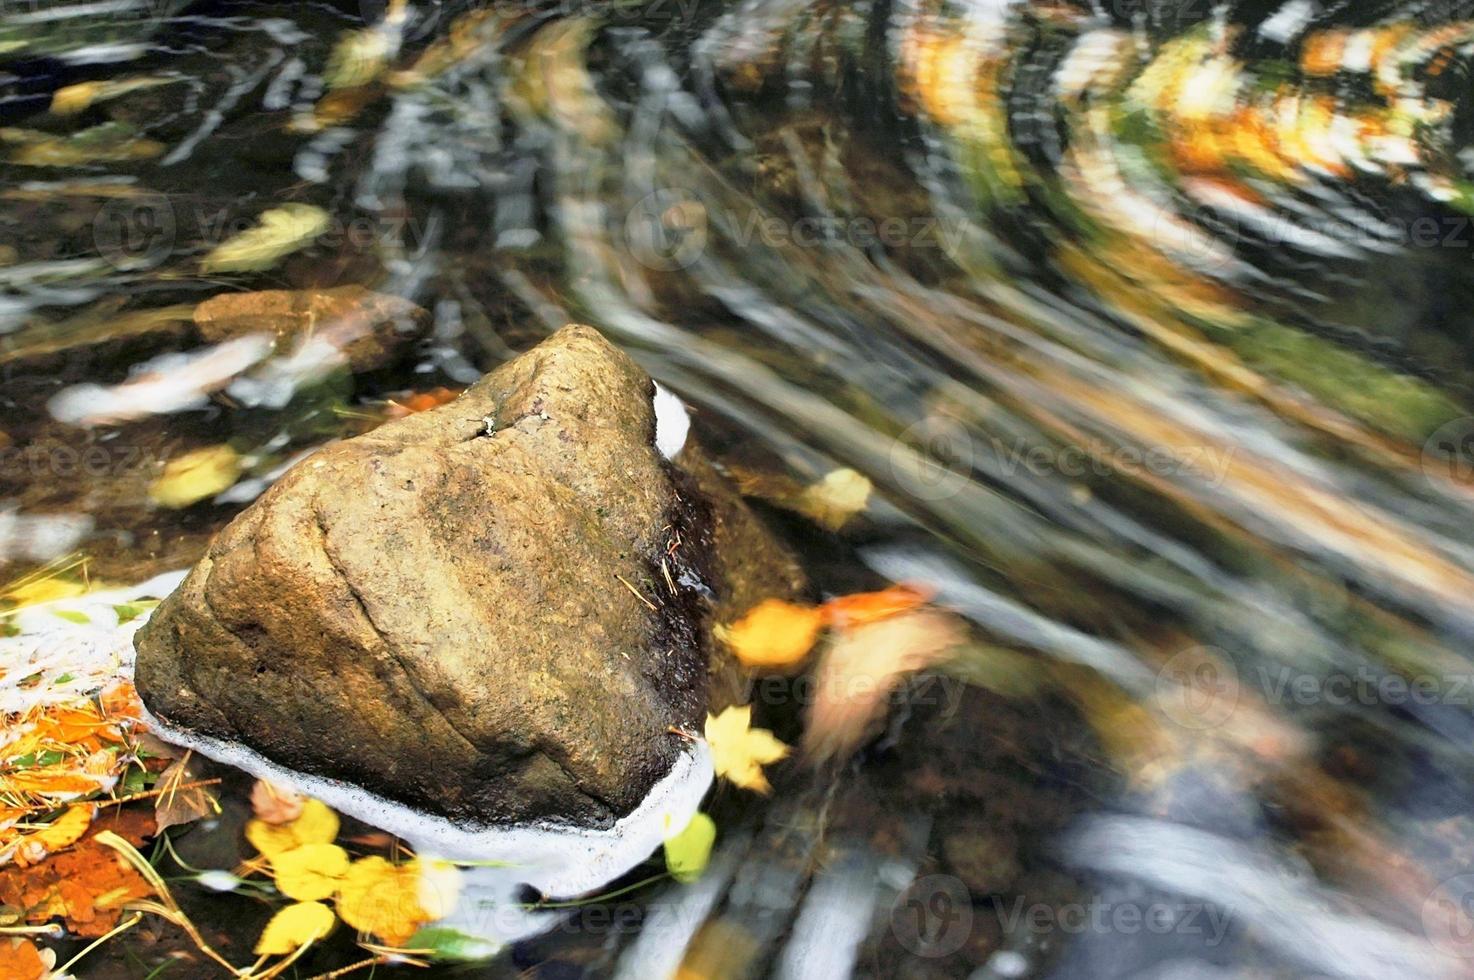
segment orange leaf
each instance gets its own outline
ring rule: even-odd
[[[430,391],[414,393],[389,402],[384,414],[389,418],[395,419],[422,412],[452,401],[459,396],[460,391],[442,387]]]
[[[745,667],[757,669],[787,668],[799,664],[812,648],[824,623],[824,616],[818,608],[797,605],[776,599],[768,599],[756,606],[744,617],[727,630],[725,639],[735,656]]]
[[[47,972],[47,967],[35,945],[30,940],[18,937],[12,938],[0,937],[0,975],[15,980],[41,980]]]
[[[928,602],[934,594],[934,590],[921,586],[898,584],[879,591],[860,593],[835,598],[823,604],[821,608],[829,624],[837,626],[856,626],[898,615],[912,610]]]
[[[0,871],[0,903],[21,909],[29,923],[38,924],[61,918],[69,930],[82,937],[99,937],[117,925],[124,903],[149,896],[153,891],[146,881],[114,851],[92,839],[100,830],[110,830],[137,846],[154,831],[151,813],[147,808],[116,807],[99,814],[81,842],[28,868],[13,866]]]

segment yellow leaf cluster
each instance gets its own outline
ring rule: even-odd
[[[267,926],[256,951],[261,955],[283,955],[326,933],[336,919],[329,901],[336,904],[336,916],[358,931],[372,935],[389,946],[402,946],[425,924],[446,917],[455,907],[460,887],[459,870],[447,862],[415,859],[398,866],[377,855],[351,861],[347,851],[333,842],[340,828],[338,816],[318,799],[306,799],[301,805],[301,814],[291,821],[274,825],[258,818],[247,823],[246,838],[269,860],[278,891],[297,902],[281,911]]]

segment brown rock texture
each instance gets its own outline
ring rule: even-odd
[[[240,742],[290,768],[353,783],[398,800],[468,823],[548,821],[600,826],[633,809],[682,749],[673,727],[699,731],[709,703],[708,670],[720,676],[722,700],[736,693],[725,656],[713,654],[712,619],[770,594],[797,594],[804,586],[795,563],[689,443],[672,464],[655,451],[651,379],[626,356],[588,327],[571,326],[482,379],[455,401],[326,448],[301,462],[220,534],[204,558],[138,634],[137,686],[148,708],[166,723]]]

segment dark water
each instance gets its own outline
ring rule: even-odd
[[[774,510],[828,592],[919,579],[977,626],[971,685],[917,686],[881,742],[841,773],[792,770],[773,803],[718,799],[725,839],[703,893],[658,892],[515,950],[487,975],[647,977],[700,924],[686,967],[692,976],[1059,977],[1461,976],[1469,972],[1474,598],[1474,277],[1474,102],[1468,96],[1474,3],[1294,3],[704,2],[363,5],[125,3],[59,20],[51,3],[0,4],[0,328],[8,555],[17,571],[75,547],[98,576],[128,581],[187,564],[248,493],[169,511],[146,496],[164,460],[228,441],[257,482],[324,439],[363,430],[386,397],[466,383],[569,320],[597,325],[697,408],[697,432],[734,473],[809,483],[846,466],[875,482],[871,508],[835,536]],[[190,306],[226,291],[347,285],[409,297],[434,315],[393,361],[361,371],[208,346],[189,323]],[[211,269],[210,251],[283,204],[319,209],[310,242],[257,271]],[[149,370],[186,380],[184,392],[114,387]],[[795,691],[764,705],[775,726],[796,725]],[[353,60],[331,55],[341,34],[376,26]],[[124,82],[70,115],[75,84]]]

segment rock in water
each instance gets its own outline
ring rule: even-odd
[[[325,448],[301,462],[219,535],[206,555],[137,635],[137,687],[151,714],[172,728],[243,746],[292,771],[342,781],[463,825],[551,822],[589,828],[607,826],[634,809],[688,746],[676,729],[699,732],[710,700],[731,697],[729,664],[710,639],[711,622],[766,595],[795,593],[803,584],[796,565],[690,445],[674,447],[667,427],[658,450],[653,381],[590,327],[571,326],[487,376],[453,402]]]

